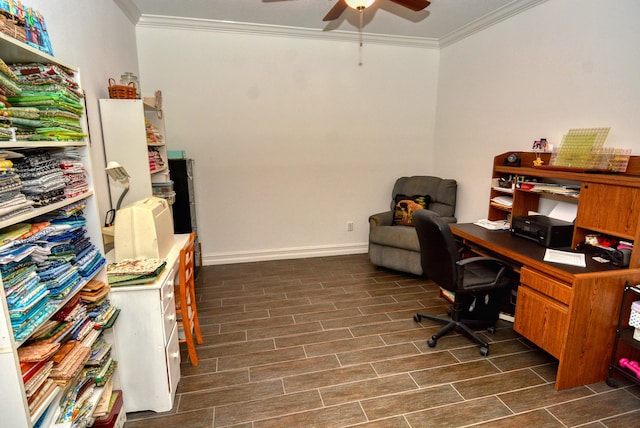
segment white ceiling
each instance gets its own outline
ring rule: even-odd
[[[338,0],[136,0],[119,0],[119,3],[131,2],[143,17],[165,16],[183,18],[193,18],[223,22],[260,24],[268,26],[287,27],[327,31],[337,30],[350,32],[358,30],[359,22],[358,12],[349,8],[336,21],[324,22],[321,20]],[[433,40],[440,40],[470,27],[479,26],[483,27],[509,17],[538,4],[546,0],[432,0],[431,5],[422,11],[415,12],[396,4],[389,0],[376,0],[374,4],[364,11],[364,33],[419,38]]]

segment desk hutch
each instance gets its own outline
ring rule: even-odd
[[[543,262],[545,248],[525,239],[512,236],[507,231],[489,231],[476,225],[452,225],[453,232],[478,252],[492,254],[509,260],[520,272],[520,284],[517,297],[514,327],[516,331],[559,360],[555,389],[563,389],[605,380],[615,339],[618,313],[626,281],[640,283],[640,249],[637,244],[632,251],[629,268],[617,268],[596,262],[587,254],[587,268]],[[558,199],[577,203],[577,214],[572,241],[572,248],[583,242],[587,234],[598,234],[625,241],[640,242],[640,157],[631,156],[626,173],[593,173],[532,166],[536,155],[530,152],[516,152],[522,160],[521,166],[506,166],[505,160],[509,152],[494,157],[492,178],[517,180],[521,177],[536,178],[540,181],[571,183],[580,187],[579,196],[570,197],[519,189],[502,189],[492,185],[491,198],[507,192],[514,197],[511,208],[490,203],[488,216],[490,220],[509,219],[513,216],[527,215],[530,210],[537,211],[542,198]],[[548,166],[550,154],[542,153],[542,159]]]

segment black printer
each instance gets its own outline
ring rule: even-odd
[[[527,216],[518,216],[513,218],[510,231],[514,235],[522,237],[534,241],[543,246],[549,248],[553,247],[558,248],[571,246],[574,224],[569,222],[542,215],[529,215]]]

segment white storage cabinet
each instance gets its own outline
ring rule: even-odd
[[[180,354],[175,306],[174,284],[177,284],[179,273],[179,253],[187,242],[189,234],[174,235],[174,244],[166,259],[167,265],[157,281],[151,284],[111,287],[110,299],[113,305],[121,309],[118,321],[114,327],[116,340],[115,346],[118,350],[118,369],[124,393],[124,408],[126,412],[149,410],[160,412],[172,410],[176,390],[180,377]],[[113,251],[107,255],[107,260],[113,257]]]
[[[161,116],[161,111],[139,99],[99,99],[103,138],[107,162],[115,161],[124,167],[130,176],[130,188],[121,205],[125,206],[141,199],[152,196],[152,183],[164,183],[170,181],[167,154],[164,122]],[[145,119],[157,128],[160,135],[160,142],[147,142]],[[163,165],[154,171],[150,171],[149,150],[157,150]],[[111,199],[115,205],[123,190],[120,185],[110,182]]]

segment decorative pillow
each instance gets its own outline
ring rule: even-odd
[[[393,225],[397,225],[414,226],[412,220],[412,213],[420,209],[427,208],[431,200],[430,195],[416,195],[412,196],[400,195],[396,195],[395,200],[395,207]]]

